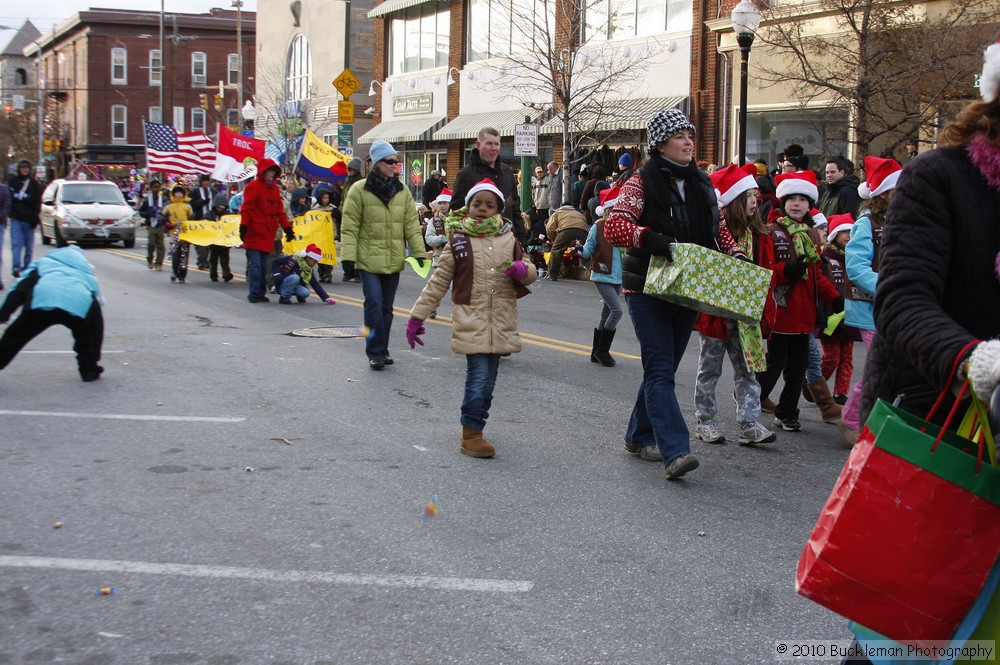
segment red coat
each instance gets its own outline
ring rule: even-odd
[[[822,269],[821,261],[809,262],[805,278],[791,280],[784,274],[785,265],[795,259],[791,238],[785,229],[779,224],[769,224],[770,234],[774,250],[774,259],[769,267],[773,270],[774,282],[773,291],[777,307],[777,312],[773,332],[788,334],[809,334],[817,325],[817,305],[819,300],[832,303],[840,297],[838,290],[827,278]],[[818,235],[814,230],[810,230],[810,236],[818,247]]]
[[[286,229],[292,227],[285,212],[284,202],[277,179],[281,174],[280,170],[275,180],[269,184],[264,179],[264,174],[269,168],[278,167],[273,160],[265,158],[258,163],[258,176],[246,186],[241,211],[241,226],[247,227],[243,240],[243,248],[273,253],[276,234],[279,226]]]

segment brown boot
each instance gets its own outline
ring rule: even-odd
[[[836,423],[841,432],[842,435],[847,443],[852,446],[856,444],[859,436],[859,432],[845,425],[841,420]]]
[[[776,407],[775,403],[768,398],[761,399],[761,411],[768,413],[773,413]]]
[[[807,387],[821,413],[821,420],[826,423],[835,421],[840,418],[842,409],[840,405],[836,404],[830,393],[828,385],[825,380],[817,380],[807,384]]]
[[[462,426],[462,437],[460,453],[477,458],[489,458],[494,457],[496,448],[482,437],[483,431]]]

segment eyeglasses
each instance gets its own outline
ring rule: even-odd
[[[382,160],[384,164],[385,163],[394,166],[400,164],[400,160],[393,160],[385,159],[387,160]]]

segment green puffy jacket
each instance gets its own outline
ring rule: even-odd
[[[356,269],[377,274],[392,274],[403,271],[407,244],[414,257],[427,259],[418,216],[412,195],[406,187],[392,198],[388,206],[365,188],[366,180],[355,182],[348,191],[342,208],[341,251],[340,260],[345,261],[354,261]]]

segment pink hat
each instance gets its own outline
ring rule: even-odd
[[[984,55],[984,65],[980,80],[980,89],[983,100],[988,103],[992,102],[1000,96],[1000,40],[986,48]]]
[[[828,238],[830,243],[834,242],[837,234],[841,232],[846,232],[850,233],[854,223],[854,219],[850,213],[843,213],[845,214],[831,215],[829,219],[829,223]]]
[[[720,209],[727,206],[743,193],[749,190],[758,188],[755,177],[745,169],[734,164],[711,173],[710,178],[715,188]],[[756,166],[749,165],[752,169],[753,173],[756,174]]]
[[[444,187],[441,192],[434,200],[435,202],[442,203],[450,203],[453,193],[451,189]]]
[[[807,198],[814,204],[818,199],[818,193],[817,180],[814,172],[810,170],[805,170],[781,174],[775,177],[776,186],[776,194],[778,198],[782,200],[791,195],[801,195]]]
[[[858,192],[863,199],[871,199],[895,188],[902,168],[900,164],[893,159],[867,156],[864,162],[864,168],[866,176],[866,182],[861,183],[858,188]]]
[[[600,204],[594,209],[598,217],[603,217],[605,210],[610,211],[614,206],[619,196],[620,191],[620,187],[616,185],[603,190],[599,193]]]
[[[488,191],[498,195],[502,204],[505,200],[504,196],[495,183],[488,179],[483,179],[472,187],[467,194],[465,202],[468,206],[475,194],[482,191]]]
[[[305,250],[305,257],[312,258],[318,261],[323,258],[322,251],[316,244],[309,244]]]
[[[810,211],[810,217],[812,218],[814,227],[829,227],[829,222],[827,218],[820,210],[816,208],[812,208]]]

